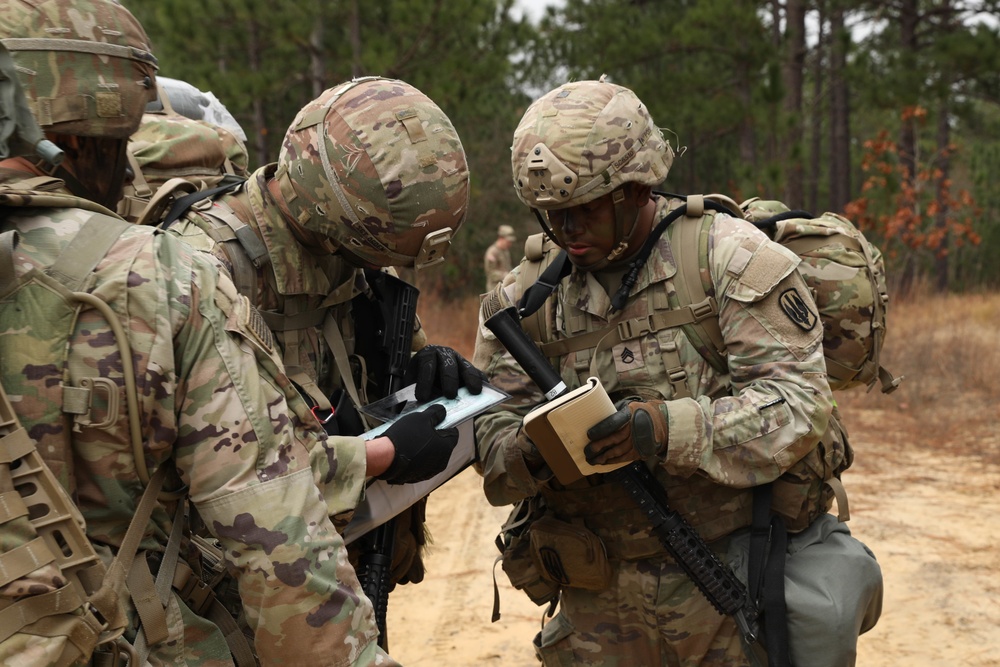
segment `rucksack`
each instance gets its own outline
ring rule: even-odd
[[[128,157],[134,176],[118,206],[118,213],[128,221],[143,224],[154,224],[175,199],[192,192],[208,190],[224,183],[237,183],[245,179],[248,173],[248,153],[242,141],[228,129],[173,113],[168,107],[165,113],[144,113],[139,129],[129,138]]]
[[[20,376],[26,358],[41,368],[65,368],[69,340],[80,312],[91,307],[101,313],[119,350],[120,359],[132,359],[128,336],[120,327],[119,317],[107,302],[89,291],[92,271],[130,225],[96,203],[60,193],[60,180],[38,176],[0,187],[0,212],[11,213],[20,207],[81,209],[89,217],[50,268],[14,275],[12,254],[19,238],[14,229],[0,234],[0,298],[5,332],[34,331],[39,335],[8,338],[8,345],[17,344],[18,353],[0,355],[0,376],[9,387],[0,387],[0,531],[7,537],[0,546],[0,578],[6,594],[0,597],[0,662],[23,665],[78,665],[101,653],[98,664],[116,664],[122,651],[129,654],[129,664],[144,664],[150,647],[168,638],[164,598],[172,587],[194,613],[207,617],[221,629],[240,665],[254,664],[248,644],[207,587],[185,562],[181,548],[187,500],[174,494],[173,530],[167,539],[155,580],[139,547],[172,465],[164,464],[151,474],[146,467],[134,376],[123,362],[125,393],[121,399],[115,379],[101,375],[101,369],[75,368],[56,383]],[[74,483],[70,467],[75,456],[69,436],[74,425],[104,428],[128,420],[137,475],[145,487],[114,559],[106,566],[87,535],[83,516],[73,501]],[[123,602],[130,598],[138,611],[141,630],[131,644],[123,635],[129,623]],[[25,577],[47,566],[45,584],[54,589],[40,594],[28,587],[23,593],[12,586],[24,586]],[[39,440],[49,439],[41,449],[22,421],[37,425],[62,424],[61,432],[46,430]],[[32,417],[19,419],[5,394],[32,397],[19,403]]]
[[[846,218],[836,213],[826,212],[817,217],[800,210],[791,210],[780,201],[752,198],[735,207],[730,199],[720,195],[705,195],[707,199],[721,202],[734,215],[752,223],[772,239],[793,251],[800,258],[799,271],[813,295],[823,327],[823,343],[827,374],[831,389],[842,390],[864,385],[871,389],[878,380],[884,393],[892,393],[903,378],[894,378],[879,362],[885,335],[888,297],[884,264],[881,252]],[[685,272],[684,264],[693,257],[697,257],[700,280],[685,279],[676,281],[678,293],[688,290],[687,297],[679,293],[681,302],[699,303],[712,286],[706,284],[708,255],[696,243],[707,234],[713,216],[700,216],[696,197],[688,197],[688,214],[673,224],[682,226],[701,223],[697,233],[676,232],[683,241],[674,253],[680,274]],[[713,366],[725,372],[725,361],[718,354],[706,356]],[[712,323],[690,325],[695,328],[686,332],[696,338]]]
[[[122,602],[129,593],[126,581],[168,467],[164,465],[151,477],[115,559],[106,568],[84,530],[83,517],[71,498],[72,475],[62,469],[73,457],[68,440],[72,423],[98,424],[122,414],[109,397],[106,412],[93,412],[94,394],[111,396],[109,380],[99,377],[70,381],[68,377],[52,388],[32,402],[38,423],[68,422],[62,440],[48,443],[41,452],[0,386],[0,479],[3,531],[19,546],[0,554],[4,586],[24,584],[24,577],[47,565],[55,574],[44,582],[54,590],[42,594],[26,591],[22,598],[12,589],[0,602],[0,659],[16,656],[18,664],[71,665],[87,660],[95,650],[135,652],[121,637],[128,623]],[[44,335],[36,339],[23,338],[17,345],[40,365],[52,361],[59,367],[76,314],[84,307],[98,308],[108,318],[118,318],[104,301],[86,292],[88,275],[128,225],[95,204],[48,190],[57,180],[40,176],[0,190],[0,206],[72,207],[87,209],[92,216],[50,271],[34,270],[17,279],[11,270],[17,235],[13,230],[0,234],[0,292],[10,307],[5,310],[5,329],[12,330],[43,326]],[[20,395],[27,390],[16,383],[8,389]],[[12,369],[3,369],[8,380]],[[120,346],[128,344],[116,336]]]

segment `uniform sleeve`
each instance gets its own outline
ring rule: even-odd
[[[509,399],[493,410],[476,418],[475,427],[478,452],[478,468],[484,479],[484,492],[489,502],[496,506],[507,505],[537,493],[540,484],[552,475],[547,472],[534,474],[528,469],[517,440],[523,417],[534,407],[543,403],[545,398],[536,386],[493,334],[484,324],[485,318],[481,311],[473,360],[474,365],[485,373],[490,383],[511,395]],[[514,271],[504,279],[511,291],[519,268],[515,267]],[[564,378],[572,388],[577,380]]]
[[[175,452],[178,469],[189,488],[189,496],[208,527],[221,542],[229,569],[236,577],[250,626],[254,629],[257,649],[264,664],[371,664],[380,653],[374,645],[377,634],[372,610],[347,559],[345,546],[330,521],[323,491],[314,477],[311,455],[324,450],[324,433],[301,417],[304,405],[278,364],[269,332],[246,300],[207,258],[196,254],[192,262],[189,315],[174,337],[178,381],[177,412],[179,437]],[[329,451],[330,484],[336,483],[337,454],[332,446]]]
[[[791,251],[773,242],[749,224],[721,215],[712,227],[709,262],[720,310],[720,323],[726,346],[733,395],[711,400],[706,397],[670,401],[667,405],[669,424],[668,448],[664,464],[671,473],[688,476],[697,471],[726,486],[745,487],[771,482],[814,448],[825,430],[832,410],[832,396],[826,379],[822,345],[822,326],[811,294],[796,269],[799,260]]]

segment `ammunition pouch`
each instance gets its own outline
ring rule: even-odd
[[[607,589],[611,584],[612,572],[603,541],[580,521],[574,522],[564,522],[550,515],[546,515],[534,522],[528,530],[531,554],[540,575],[543,579],[559,586],[598,591]]]
[[[526,593],[535,604],[542,605],[549,603],[557,598],[560,586],[549,579],[543,577],[531,548],[530,527],[544,515],[538,496],[520,501],[513,509],[496,540],[496,544],[501,553],[497,560],[502,561],[502,567],[513,587]],[[493,621],[499,620],[499,596],[494,579],[495,596],[494,600]]]
[[[840,481],[840,474],[849,467],[853,460],[853,451],[836,412],[831,418],[827,429],[817,446],[772,484],[773,492],[771,510],[783,518],[789,533],[796,533],[806,529],[817,519],[831,509],[835,497],[837,501],[839,521],[848,521],[849,513],[846,493]]]

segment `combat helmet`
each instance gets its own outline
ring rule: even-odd
[[[383,266],[424,268],[442,261],[452,238],[466,219],[470,191],[468,166],[460,138],[446,114],[424,94],[404,81],[366,76],[329,89],[299,112],[284,138],[275,175],[288,213],[305,229],[331,241],[337,250],[357,262]]]
[[[515,190],[520,200],[535,211],[564,209],[581,205],[611,193],[616,192],[616,225],[619,244],[618,253],[622,252],[633,229],[632,221],[624,220],[618,205],[623,197],[620,187],[629,181],[654,187],[664,180],[673,161],[674,152],[651,117],[646,107],[630,89],[607,82],[603,76],[598,80],[565,83],[544,95],[529,106],[515,131],[512,148],[512,173]],[[538,215],[541,225],[552,236],[544,220]]]
[[[155,98],[154,76],[157,66],[143,28],[127,9],[114,0],[0,0],[0,35],[16,64],[20,82],[35,118],[43,130],[66,135],[126,139],[137,129],[146,104]]]

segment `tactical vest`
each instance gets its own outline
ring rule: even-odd
[[[7,391],[19,397],[17,414],[1,420],[8,428],[19,419],[23,427],[4,438],[0,458],[0,483],[8,465],[18,485],[14,495],[0,488],[9,508],[24,505],[24,513],[0,514],[0,524],[27,515],[39,537],[26,545],[33,557],[18,556],[19,566],[2,569],[9,579],[19,579],[41,563],[55,562],[71,585],[50,595],[30,596],[0,609],[0,653],[26,635],[68,637],[78,654],[65,650],[57,664],[73,664],[92,655],[94,665],[114,664],[119,651],[130,653],[129,664],[143,664],[150,648],[168,637],[165,609],[171,587],[197,613],[211,620],[221,629],[240,665],[253,665],[253,654],[234,622],[180,556],[185,504],[181,495],[160,493],[172,466],[163,464],[151,475],[147,469],[132,352],[119,317],[106,302],[94,293],[94,269],[130,225],[97,204],[58,192],[62,182],[40,176],[0,187],[0,207],[34,209],[82,209],[89,216],[52,265],[43,271],[34,269],[16,278],[12,258],[18,235],[13,230],[0,235],[0,314],[6,334],[0,337],[0,376]],[[70,499],[75,489],[72,432],[80,429],[128,431],[136,473],[145,488],[113,561],[105,568],[83,530],[84,519]],[[69,342],[81,310],[97,309],[118,346],[121,372],[68,361]],[[173,526],[154,579],[144,554],[136,556],[159,498],[174,505]],[[121,637],[128,623],[122,601],[130,598],[138,613],[140,627],[133,646]],[[108,282],[127,284],[129,262],[122,262],[119,277]],[[87,602],[73,614],[75,601],[81,598]],[[1,565],[18,550],[0,556]],[[32,336],[15,334],[30,329]],[[17,491],[24,498],[18,506]]]
[[[575,354],[574,369],[581,383],[592,374],[608,381],[599,371],[600,362],[607,368],[608,351],[620,343],[655,336],[665,378],[659,394],[642,395],[628,388],[612,398],[621,398],[631,393],[645,399],[672,399],[704,395],[715,398],[730,394],[728,371],[722,370],[709,385],[699,387],[699,378],[689,378],[679,352],[678,337],[685,337],[708,363],[715,354],[724,359],[725,346],[718,320],[719,310],[707,271],[708,230],[716,214],[704,210],[697,198],[689,199],[687,214],[676,219],[667,229],[678,272],[662,284],[649,286],[651,311],[604,328],[594,328],[590,317],[550,297],[538,311],[523,318],[522,326],[553,362],[568,354]],[[604,540],[610,555],[628,559],[666,556],[643,513],[635,507],[634,501],[616,485],[583,480],[567,490],[556,486],[542,490],[547,504],[558,516],[579,517]],[[833,417],[819,447],[773,483],[772,511],[784,517],[791,531],[800,530],[831,507],[835,492],[842,517],[846,519],[847,502],[837,476],[851,463],[852,455],[844,433]],[[690,517],[697,530],[709,541],[751,524],[753,500],[747,490],[727,488],[696,476],[671,483],[664,469],[655,471],[668,490],[672,506]],[[528,237],[514,292],[521,295],[559,258],[560,249],[542,233]],[[706,291],[689,289],[692,282],[709,287]],[[555,331],[562,329],[566,337],[556,338]],[[711,515],[711,507],[724,508]],[[691,294],[701,294],[693,303]]]

